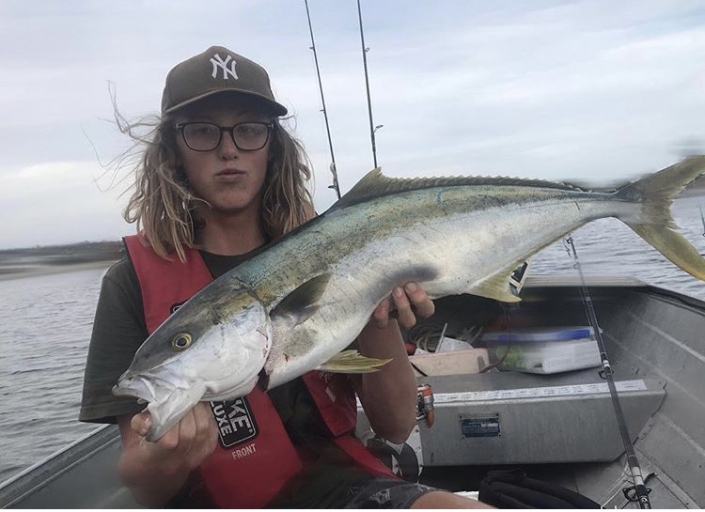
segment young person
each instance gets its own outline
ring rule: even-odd
[[[288,110],[274,99],[267,72],[256,63],[223,47],[213,47],[173,67],[166,79],[160,121],[148,139],[137,171],[135,188],[124,215],[128,222],[136,222],[140,234],[124,238],[128,256],[106,272],[99,298],[87,362],[80,421],[118,422],[123,443],[118,472],[137,500],[145,505],[242,507],[353,508],[463,507],[482,506],[477,502],[396,478],[352,436],[356,415],[355,391],[376,433],[394,442],[404,442],[415,422],[416,385],[397,323],[410,327],[418,315],[426,317],[433,313],[433,303],[415,282],[394,290],[390,299],[379,306],[356,342],[365,356],[392,360],[381,371],[360,376],[327,376],[314,372],[265,393],[256,390],[242,400],[219,403],[199,403],[161,439],[148,443],[144,437],[150,425],[149,415],[136,400],[112,395],[111,390],[143,341],[175,308],[208,283],[248,258],[253,252],[313,217],[314,211],[307,185],[311,175],[302,146],[279,123]],[[134,136],[132,125],[120,124],[125,132]]]

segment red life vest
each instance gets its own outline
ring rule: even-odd
[[[198,468],[208,501],[218,508],[261,508],[273,499],[287,482],[303,468],[305,463],[292,443],[274,406],[266,393],[257,388],[244,398],[223,402],[211,402],[211,408],[219,430],[219,446]],[[151,334],[172,312],[213,279],[198,251],[186,249],[186,262],[182,262],[174,255],[171,260],[165,260],[144,244],[137,234],[123,239],[136,272],[142,296],[147,330]],[[332,441],[339,447],[370,475],[397,478],[386,466],[369,452],[352,434],[356,423],[357,411],[354,391],[345,378],[313,371],[304,375],[302,379],[332,437]]]

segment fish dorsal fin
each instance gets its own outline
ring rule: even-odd
[[[338,201],[329,209],[332,210],[391,194],[437,187],[460,186],[480,186],[484,185],[501,186],[520,186],[549,188],[567,190],[583,191],[587,189],[573,184],[543,180],[512,178],[508,177],[459,176],[445,177],[409,178],[393,178],[383,175],[381,168],[377,167],[368,173],[359,181]]]
[[[281,300],[277,306],[270,312],[270,318],[275,319],[283,320],[288,326],[293,327],[302,323],[315,313],[319,308],[319,301],[326,288],[331,277],[331,273],[324,273],[315,277],[298,287]]]

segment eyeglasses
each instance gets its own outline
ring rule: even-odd
[[[273,123],[257,122],[250,122],[238,123],[231,127],[222,127],[212,123],[200,122],[187,122],[174,125],[176,129],[180,131],[186,144],[191,150],[203,152],[211,151],[217,148],[222,139],[223,132],[229,132],[237,148],[242,151],[255,151],[264,147],[267,143],[270,133],[273,128]]]

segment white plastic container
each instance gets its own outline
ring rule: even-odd
[[[471,345],[464,341],[444,336],[441,341],[437,344],[436,352],[448,352],[466,350],[474,348]]]
[[[561,328],[535,329],[509,332],[489,332],[484,334],[482,339],[486,344],[491,363],[501,362],[497,367],[502,370],[509,370],[543,374],[550,374],[601,366],[601,359],[592,327],[563,327]]]

